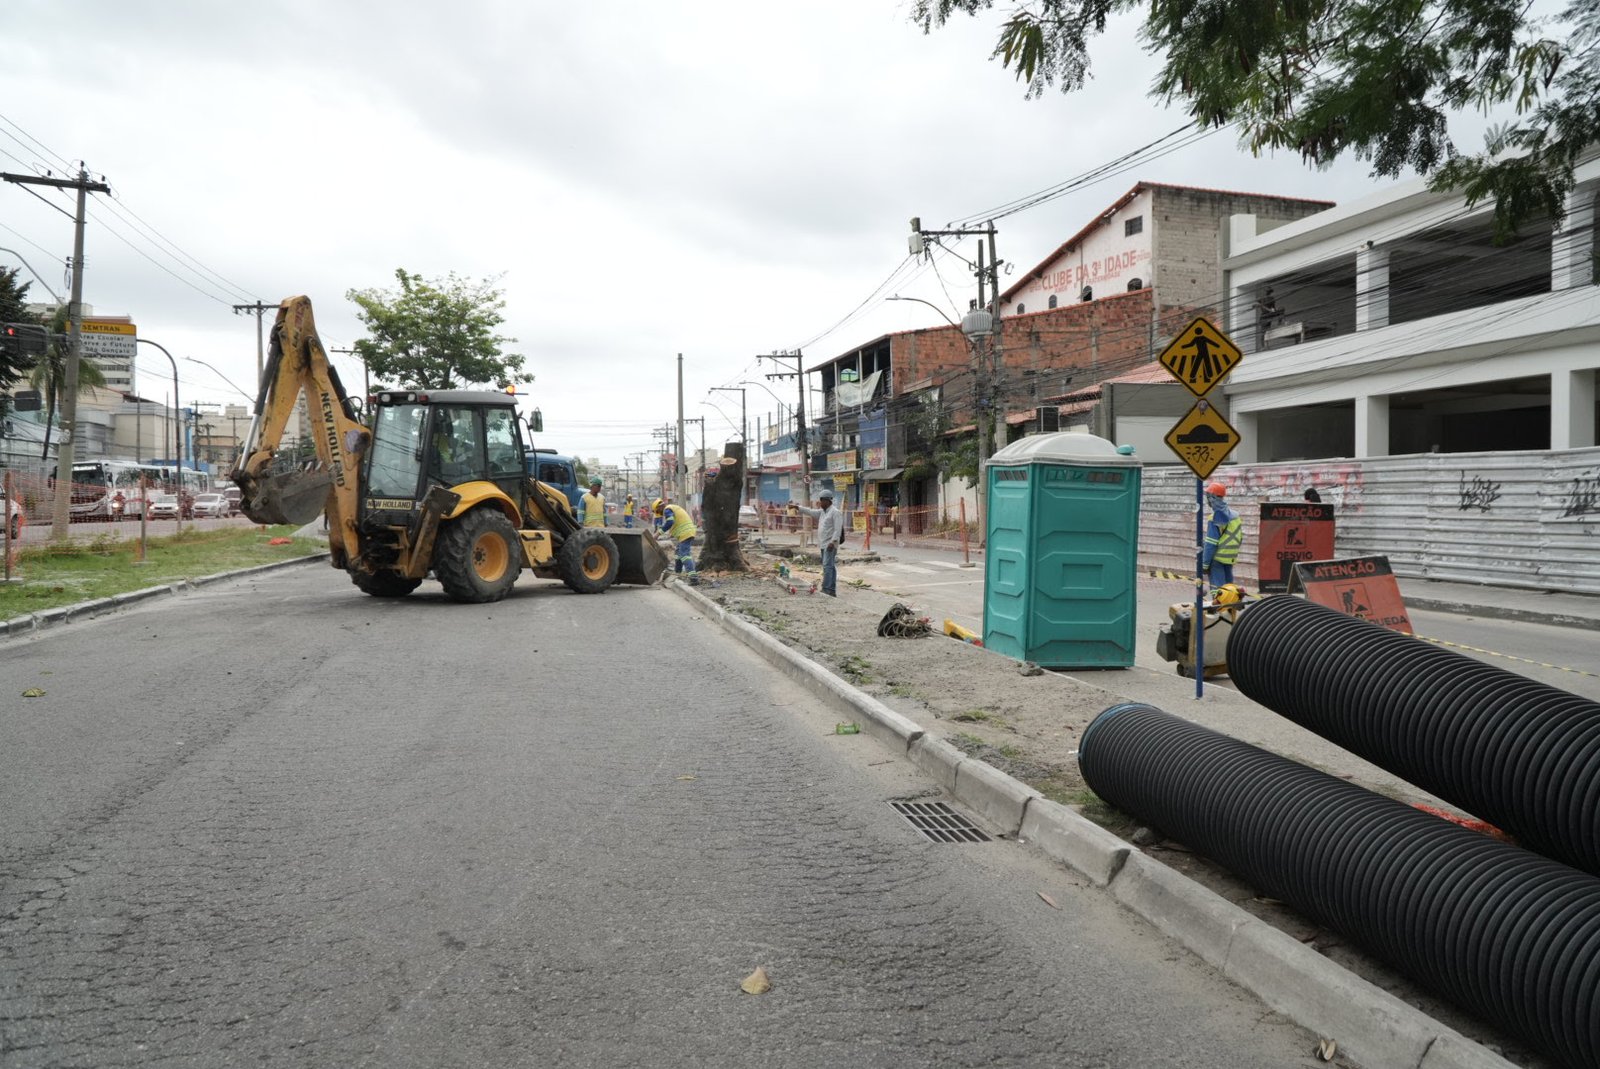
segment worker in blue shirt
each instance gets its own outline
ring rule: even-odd
[[[1201,562],[1201,568],[1207,572],[1210,585],[1214,589],[1233,582],[1235,562],[1243,542],[1242,520],[1226,503],[1226,486],[1219,482],[1213,482],[1205,489],[1205,502],[1212,512],[1205,536]]]

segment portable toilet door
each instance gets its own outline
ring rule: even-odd
[[[1052,668],[1129,667],[1134,663],[1137,604],[1137,556],[1141,466],[1137,458],[1119,452],[1113,443],[1091,435],[1064,432],[1027,437],[997,452],[986,467],[987,508],[985,569],[984,644],[988,649]]]

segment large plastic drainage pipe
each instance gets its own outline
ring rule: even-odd
[[[1600,879],[1141,704],[1111,706],[1092,722],[1080,740],[1079,763],[1087,784],[1104,800],[1226,867],[1258,889],[1344,936],[1454,1003],[1503,1027],[1572,1067],[1600,1067]]]
[[[1228,644],[1229,674],[1243,693],[1268,708],[1513,835],[1521,845],[1591,873],[1600,874],[1600,704],[1559,689],[1295,597],[1273,597],[1249,607],[1235,623]]]

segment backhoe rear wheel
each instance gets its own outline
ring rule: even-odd
[[[615,541],[601,528],[583,528],[566,538],[557,556],[557,570],[564,584],[578,594],[602,593],[615,582],[620,564],[620,557]]]
[[[521,563],[517,531],[505,514],[492,506],[480,506],[441,527],[437,535],[432,563],[433,571],[449,597],[460,602],[486,603],[501,600],[509,593],[517,578]]]
[[[397,572],[386,570],[371,573],[355,570],[351,572],[352,582],[366,594],[377,597],[390,598],[402,597],[414,591],[420,584],[422,580],[405,577]]]

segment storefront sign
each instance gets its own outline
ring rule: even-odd
[[[857,451],[852,449],[827,454],[827,470],[831,472],[854,471],[860,467],[857,461]]]

